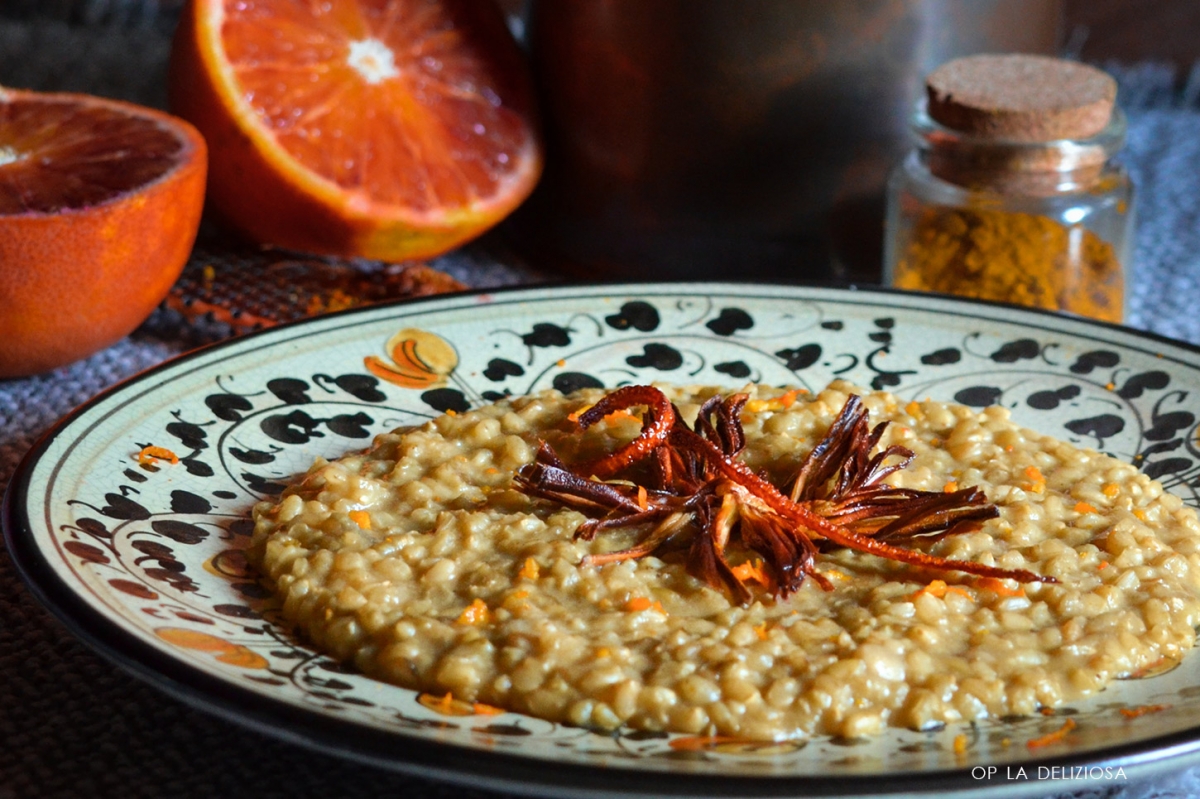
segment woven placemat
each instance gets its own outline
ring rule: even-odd
[[[423,263],[397,264],[347,261],[276,251],[239,251],[200,242],[163,304],[192,325],[204,323],[224,326],[231,335],[252,332],[299,319],[394,300],[413,298],[467,289],[467,284]]]

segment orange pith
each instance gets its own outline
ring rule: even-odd
[[[540,144],[534,129],[530,83],[522,58],[491,0],[331,0],[322,3],[287,0],[192,0],[186,9],[172,52],[172,107],[202,130],[213,152],[208,199],[224,220],[262,242],[321,252],[397,260],[434,255],[478,235],[513,210],[530,192],[541,170]]]
[[[185,265],[197,231],[204,193],[206,146],[197,131],[181,120],[135,105],[83,95],[46,94],[0,88],[0,343],[0,378],[28,375],[61,366],[103,348],[132,331],[161,301]]]

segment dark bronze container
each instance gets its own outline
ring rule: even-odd
[[[883,188],[889,170],[907,148],[907,120],[925,73],[952,57],[975,52],[1055,52],[1061,34],[1060,0],[536,0],[528,16],[528,39],[540,87],[549,158],[543,184],[514,222],[514,228],[537,263],[593,277],[829,279],[878,279],[881,255]]]

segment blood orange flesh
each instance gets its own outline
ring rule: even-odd
[[[204,141],[193,127],[169,115],[126,103],[87,96],[0,90],[0,342],[0,378],[32,374],[63,365],[109,345],[135,328],[165,296],[187,260],[200,221],[207,156]]]
[[[96,205],[150,183],[175,168],[187,143],[176,130],[165,127],[157,117],[131,115],[126,111],[110,105],[64,99],[52,100],[44,97],[35,101],[14,99],[0,105],[0,214],[51,213]]]
[[[335,0],[303,4],[288,0],[194,0],[186,10],[172,56],[172,105],[206,134],[213,153],[209,199],[228,221],[261,241],[339,254],[398,259],[436,254],[491,227],[526,197],[540,174],[541,162],[528,69],[491,0]]]

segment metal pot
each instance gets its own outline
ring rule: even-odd
[[[752,277],[779,279],[878,278],[882,235],[882,193],[886,175],[907,146],[907,121],[925,73],[951,57],[982,51],[1054,52],[1060,39],[1061,0],[551,0],[534,0],[528,15],[528,40],[539,85],[547,142],[547,169],[541,186],[514,222],[536,262],[596,276],[673,278]]]

